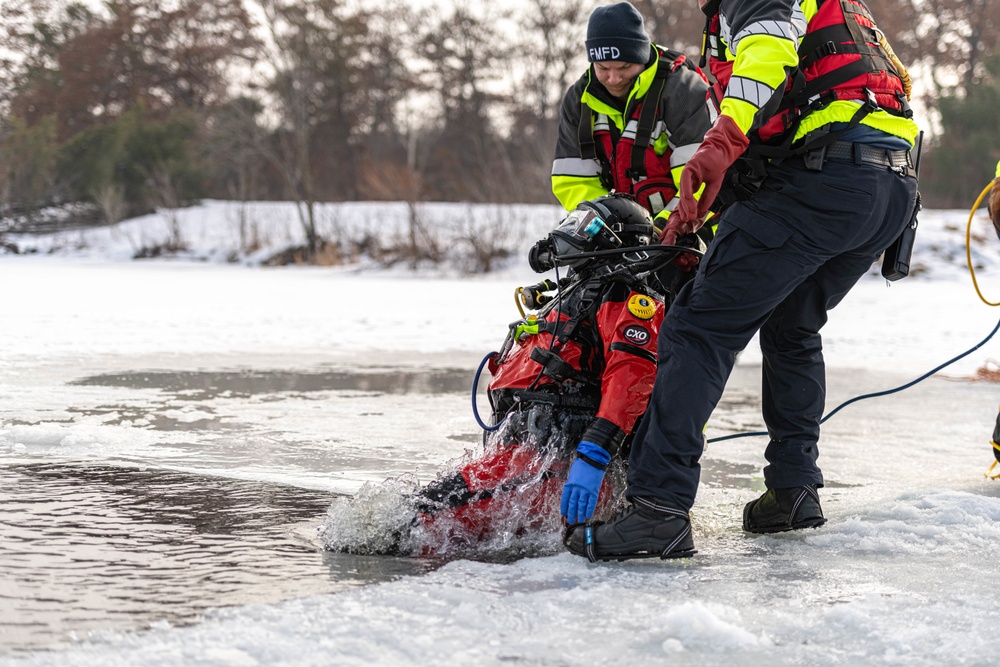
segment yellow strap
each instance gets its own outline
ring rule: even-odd
[[[908,71],[899,59],[888,42],[881,30],[876,28],[876,34],[880,45],[886,53],[897,70],[902,82],[904,92],[908,101],[911,99],[912,87],[912,82]]]
[[[988,301],[983,295],[979,287],[975,274],[971,257],[971,230],[973,217],[977,209],[993,187],[992,181],[983,190],[973,205],[969,215],[966,233],[966,247],[967,263],[974,287],[980,299],[988,306],[1000,306],[1000,301],[996,302]]]
[[[1000,470],[994,475],[989,475],[997,466],[1000,461],[994,460],[992,464],[988,470],[984,473],[984,477],[987,477],[991,479],[1000,479]],[[990,442],[993,448],[1000,451],[1000,444],[992,440]]]

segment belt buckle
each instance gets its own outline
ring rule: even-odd
[[[888,155],[890,166],[894,171],[898,169],[904,171],[907,169],[912,167],[912,161],[910,151],[899,150],[897,151],[890,151]]]

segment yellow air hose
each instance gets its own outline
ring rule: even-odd
[[[980,289],[976,278],[971,256],[971,231],[973,218],[976,211],[982,202],[992,189],[994,183],[990,182],[982,191],[971,208],[967,224],[966,235],[966,249],[967,263],[974,287],[980,299],[988,306],[1000,306],[1000,302],[991,302],[985,298]],[[992,464],[983,475],[991,479],[996,479],[1000,478],[1000,472],[993,475],[989,474],[998,466],[998,461],[994,460]],[[991,445],[996,449],[1000,450],[1000,446],[991,440]]]
[[[522,318],[526,316],[525,312],[522,306],[522,300],[521,296],[524,290],[524,287],[516,287],[514,295],[515,304]]]
[[[973,205],[969,215],[966,232],[966,249],[967,263],[974,287],[980,299],[988,306],[1000,306],[1000,301],[996,302],[991,302],[984,297],[979,287],[975,274],[971,257],[971,230],[973,217],[976,211],[984,199],[990,192],[993,186],[991,181],[982,191]]]

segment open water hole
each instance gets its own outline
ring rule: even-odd
[[[427,560],[355,556],[322,552],[315,540],[316,528],[330,502],[331,495],[282,485],[188,475],[171,471],[57,463],[0,466],[0,654],[56,647],[95,630],[141,629],[163,620],[177,625],[192,621],[207,608],[256,603],[271,603],[295,597],[329,592],[431,570],[436,564]]]
[[[131,462],[54,461],[20,457],[0,462],[0,655],[57,647],[97,631],[142,629],[159,622],[190,623],[208,608],[271,602],[329,592],[429,571],[441,564],[431,560],[337,554],[323,551],[315,533],[335,494],[288,485],[180,472]],[[130,406],[129,390],[158,390],[166,404],[197,406],[223,397],[238,406],[240,399],[272,397],[283,401],[318,392],[363,392],[370,395],[437,394],[468,391],[469,373],[452,369],[419,370],[368,368],[359,371],[326,369],[313,372],[240,370],[224,371],[185,371],[151,370],[93,375],[69,381],[69,386],[113,388],[119,422],[144,410],[141,400]],[[158,415],[146,420],[148,430],[190,432],[192,449],[221,426],[212,420],[179,421]],[[85,419],[101,409],[53,406]],[[16,413],[9,415],[8,423],[19,423]]]
[[[195,622],[209,608],[272,602],[335,591],[432,571],[442,563],[436,560],[328,553],[322,549],[316,531],[336,494],[289,485],[170,470],[133,460],[126,455],[117,460],[89,461],[20,457],[0,461],[0,656],[56,648],[100,631],[139,630],[164,621],[176,625]],[[318,392],[362,392],[372,396],[435,396],[470,392],[471,373],[458,369],[367,368],[309,372],[244,370],[222,371],[145,370],[93,375],[69,381],[70,386],[115,388],[116,399],[128,403],[128,390],[157,390],[169,404],[198,406],[222,398],[235,402],[264,396],[287,401]],[[754,484],[758,471],[750,466],[704,460],[705,481],[746,486]],[[221,427],[211,420],[179,421],[161,418],[148,420],[145,428],[164,431],[190,431],[193,448]],[[719,407],[737,428],[755,412],[755,397],[735,393]],[[94,412],[60,404],[51,408],[85,416]],[[378,476],[379,461],[372,460],[372,477]]]

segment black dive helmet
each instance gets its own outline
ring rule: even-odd
[[[580,203],[546,238],[537,242],[529,252],[529,266],[537,273],[545,272],[557,265],[579,268],[595,259],[591,257],[573,257],[579,254],[593,251],[642,246],[652,244],[655,234],[651,214],[627,194],[612,194]]]

